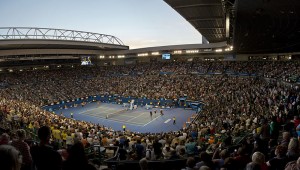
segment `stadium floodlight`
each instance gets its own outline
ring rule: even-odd
[[[148,53],[139,53],[141,54],[137,54],[137,56],[148,56]]]
[[[152,52],[151,55],[159,55],[159,52]]]
[[[106,57],[104,55],[100,55],[99,57],[100,59],[104,59]]]
[[[174,53],[172,54],[182,54],[182,50],[176,50],[172,52]]]
[[[200,51],[198,50],[186,50],[186,53],[198,53]]]
[[[226,48],[225,51],[232,51],[232,48]]]
[[[117,58],[125,58],[125,55],[118,55]]]
[[[224,50],[220,49],[216,49],[215,52],[222,52]]]

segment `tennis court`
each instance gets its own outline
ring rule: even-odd
[[[150,110],[148,110],[144,108],[138,107],[137,109],[131,110],[130,110],[126,107],[124,107],[120,105],[116,105],[112,107],[112,104],[101,103],[98,107],[84,111],[78,114],[82,114],[97,118],[106,119],[120,122],[130,124],[143,126],[159,116],[160,114],[158,108],[156,115],[150,116]],[[154,110],[156,109],[151,109]]]
[[[184,123],[196,112],[192,110],[185,110],[181,108],[162,109],[164,114],[162,117],[160,113],[160,108],[147,109],[143,107],[138,106],[137,109],[130,110],[122,105],[107,103],[99,103],[101,104],[94,103],[90,103],[82,107],[70,108],[56,111],[55,113],[59,115],[62,111],[65,117],[70,117],[70,113],[74,113],[74,119],[78,120],[82,120],[111,127],[116,130],[122,130],[122,125],[126,125],[126,129],[139,132],[163,132],[174,131],[178,130],[182,128]],[[173,124],[173,117],[176,117],[176,124]],[[150,111],[152,111],[152,118],[150,115]]]

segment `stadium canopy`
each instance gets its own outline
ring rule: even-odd
[[[47,28],[25,27],[0,27],[0,50],[26,49],[80,49],[103,50],[114,50],[129,49],[120,39],[114,36],[110,35],[89,32],[72,30],[61,29]]]
[[[278,0],[163,0],[168,4],[190,23],[211,43],[225,41],[228,45],[233,46],[236,53],[275,53],[300,52],[300,11],[300,0],[290,0],[286,1]]]
[[[232,0],[231,1],[225,0],[163,0],[168,4],[189,22],[196,29],[211,43],[226,41],[230,36],[229,27],[228,23],[226,26],[226,16],[230,16],[227,9],[229,9],[226,4],[233,4]]]

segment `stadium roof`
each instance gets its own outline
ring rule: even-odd
[[[96,33],[81,31],[47,28],[23,27],[0,27],[0,50],[26,49],[80,49],[103,50],[112,50],[129,49],[120,39],[114,36]]]
[[[284,1],[280,0],[163,0],[167,3],[189,22],[210,42],[215,42],[226,41],[228,44],[233,45],[234,49],[237,53],[270,53],[274,52],[278,53],[291,52],[299,52],[300,46],[300,14],[298,9],[300,9],[300,0],[294,0]]]
[[[221,0],[163,0],[168,4],[187,20],[196,29],[211,43],[217,42],[226,41],[225,12],[224,6]]]

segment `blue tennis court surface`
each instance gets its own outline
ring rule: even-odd
[[[75,108],[71,108],[59,110],[54,113],[59,114],[62,112],[65,117],[70,117],[70,113],[74,113],[74,119],[81,120],[98,124],[104,125],[108,127],[111,127],[115,130],[122,130],[122,125],[126,125],[126,129],[132,131],[145,133],[148,132],[156,133],[161,132],[177,131],[181,129],[186,121],[195,114],[195,110],[186,110],[182,108],[178,108],[162,109],[163,113],[162,117],[160,113],[160,108],[153,108],[148,110],[144,107],[137,107],[137,109],[129,110],[121,105],[116,104],[104,103],[89,103],[83,107],[79,106]],[[173,117],[177,118],[176,119],[176,124],[173,124]],[[150,115],[150,111],[152,111],[152,118]]]

